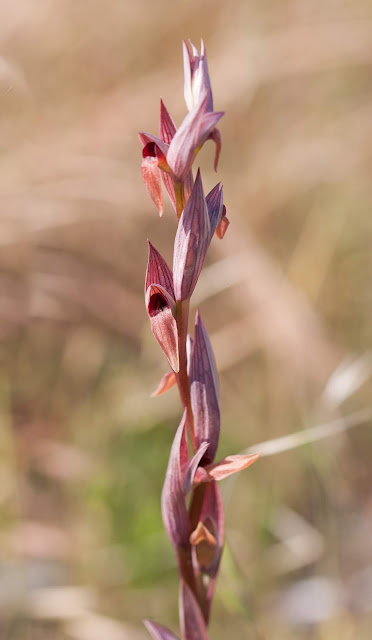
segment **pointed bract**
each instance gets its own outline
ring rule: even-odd
[[[223,188],[219,182],[206,196],[206,200],[211,229],[210,234],[210,238],[212,239],[214,233],[221,220],[224,205],[223,204]]]
[[[199,446],[196,452],[193,457],[189,460],[187,465],[184,471],[184,491],[186,495],[191,489],[193,485],[194,477],[198,467],[199,463],[209,446],[208,442],[202,442]]]
[[[151,284],[146,291],[145,299],[147,311],[150,319],[151,328],[154,336],[162,349],[168,360],[170,365],[175,372],[179,372],[179,359],[178,340],[177,325],[174,316],[174,300],[164,288],[157,284]]]
[[[160,137],[163,141],[169,145],[175,134],[177,129],[175,124],[173,120],[163,102],[161,99],[160,108],[160,122],[159,129]]]
[[[171,450],[164,484],[162,492],[162,515],[165,528],[171,541],[175,547],[182,547],[187,545],[190,532],[190,523],[186,505],[182,469],[185,464],[188,457],[188,450],[185,430],[186,418],[186,410],[174,438]]]
[[[208,640],[206,626],[203,615],[197,602],[191,590],[181,577],[180,582],[179,607],[181,634],[182,640]]]
[[[204,463],[207,464],[213,461],[217,450],[220,428],[220,415],[218,381],[216,365],[211,344],[206,330],[199,313],[197,311],[195,326],[194,341],[190,372],[190,392],[191,404],[194,417],[194,425],[195,435],[197,446],[206,440],[209,444],[209,448],[204,457]]]
[[[174,635],[170,630],[163,626],[152,621],[145,619],[143,622],[150,634],[154,640],[178,640],[177,636]]]
[[[204,261],[210,238],[210,223],[199,170],[198,172],[192,192],[179,221],[174,247],[173,269],[174,291],[177,300],[185,300],[190,298],[197,282]]]

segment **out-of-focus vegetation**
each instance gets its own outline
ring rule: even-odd
[[[170,260],[176,221],[170,206],[160,221],[141,183],[138,129],[156,132],[160,94],[178,123],[184,117],[181,38],[206,39],[216,108],[228,112],[221,124],[223,147],[220,169],[231,226],[223,242],[213,241],[207,267],[195,293],[214,345],[221,376],[223,427],[220,455],[340,418],[371,406],[372,82],[372,4],[366,0],[191,2],[108,0],[21,0],[0,4],[1,173],[0,264],[1,403],[0,456],[0,636],[9,640],[109,640],[146,638],[140,619],[149,616],[177,630],[177,577],[172,551],[162,527],[159,500],[170,444],[181,414],[175,390],[156,400],[149,397],[167,365],[150,332],[142,301],[147,238]],[[232,483],[224,483],[227,541],[214,608],[210,638],[265,639],[370,640],[372,625],[372,424],[364,422],[327,439],[262,459]],[[207,188],[213,187],[212,148],[204,148],[200,155]]]

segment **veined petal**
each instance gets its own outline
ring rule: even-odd
[[[184,80],[184,93],[185,101],[189,111],[199,102],[202,93],[206,88],[208,91],[207,111],[213,111],[213,101],[208,69],[205,49],[203,40],[201,43],[201,49],[200,56],[196,48],[190,40],[190,49],[187,43],[183,41]]]
[[[150,155],[143,158],[141,166],[141,174],[146,188],[151,198],[159,212],[159,215],[162,216],[164,210],[163,199],[159,169],[156,157],[150,156]]]
[[[174,316],[173,299],[163,287],[157,284],[151,284],[146,291],[145,299],[147,311],[150,319],[151,327],[153,334],[167,358],[171,367],[175,372],[179,372],[179,359],[178,342],[177,325]]]
[[[196,150],[200,147],[210,133],[211,129],[207,131],[208,124],[203,119],[206,114],[206,106],[209,92],[205,91],[203,95],[203,99],[189,112],[178,129],[169,146],[167,157],[168,164],[179,183],[184,181],[193,163]],[[200,143],[200,131],[207,132],[204,140]]]
[[[174,247],[173,272],[174,287],[175,295],[177,300],[185,300],[190,298],[197,282],[205,257],[209,243],[210,235],[210,223],[199,170],[198,172],[192,193],[186,205],[179,221]]]
[[[210,465],[205,468],[210,479],[221,480],[248,467],[252,464],[259,458],[260,454],[241,455],[236,455],[228,456],[217,463]]]
[[[163,626],[152,621],[145,619],[143,622],[150,634],[154,640],[178,640],[177,636],[174,635],[170,630]]]
[[[175,547],[182,547],[187,545],[190,532],[190,522],[186,506],[185,495],[183,486],[182,469],[182,465],[185,461],[187,454],[187,443],[185,430],[186,420],[186,410],[174,438],[171,450],[164,484],[162,492],[162,515],[165,528],[169,536],[171,541]]]
[[[206,329],[201,319],[199,312],[197,310],[195,325],[194,341],[190,372],[190,392],[191,404],[194,417],[194,427],[197,446],[206,440],[209,444],[209,448],[204,457],[204,465],[213,461],[217,450],[220,428],[220,418],[218,376],[212,348]]]
[[[145,289],[146,291],[151,284],[158,284],[166,290],[169,295],[173,298],[173,306],[174,303],[173,275],[168,265],[162,256],[155,248],[149,240],[148,243],[149,251],[145,285]]]
[[[206,626],[203,615],[197,602],[191,590],[181,577],[180,582],[179,607],[181,634],[182,640],[208,640]]]
[[[163,102],[161,99],[160,106],[160,122],[159,127],[160,137],[163,141],[169,145],[175,134],[177,129],[175,124],[173,120]]]
[[[161,395],[176,385],[177,381],[174,371],[170,371],[163,375],[156,389],[151,395],[151,397],[155,397]]]

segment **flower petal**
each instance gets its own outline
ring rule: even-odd
[[[213,461],[217,450],[220,428],[220,418],[218,376],[212,348],[206,329],[201,319],[199,311],[196,315],[194,341],[190,372],[190,392],[191,404],[194,417],[194,427],[197,446],[206,440],[209,444],[209,448],[204,458],[205,464]]]
[[[202,95],[200,101],[187,115],[171,141],[167,155],[167,162],[175,177],[179,182],[183,183],[193,163],[196,151],[201,147],[223,114],[224,113],[207,113],[208,90],[205,90]]]
[[[218,129],[214,128],[210,133],[208,137],[208,139],[214,141],[216,145],[216,149],[214,165],[214,170],[217,171],[219,158],[222,146],[221,139],[221,135]]]
[[[160,175],[158,165],[157,158],[149,155],[143,158],[141,166],[141,174],[146,188],[151,198],[159,212],[159,215],[162,216],[164,209]]]
[[[152,621],[145,619],[143,622],[150,634],[154,640],[178,640],[177,636],[174,635],[170,630],[163,626]]]
[[[210,479],[221,480],[246,468],[255,462],[259,458],[260,454],[241,455],[236,455],[228,456],[219,462],[212,465],[208,465],[205,469]]]
[[[174,247],[173,271],[174,287],[175,295],[177,300],[185,300],[191,297],[201,270],[209,243],[210,235],[210,223],[200,175],[200,171],[198,171],[192,193],[185,207],[178,224]]]
[[[219,239],[223,239],[224,236],[227,230],[230,223],[230,222],[226,215],[226,209],[225,204],[223,207],[222,216],[220,221],[216,228],[216,234]]]
[[[153,334],[167,358],[171,367],[175,372],[179,372],[179,361],[178,340],[177,325],[173,313],[173,299],[164,288],[156,284],[152,284],[147,289],[145,298],[147,310],[150,319],[151,327]]]
[[[177,381],[174,371],[171,371],[163,375],[156,389],[151,395],[151,397],[155,397],[161,395],[176,385]]]
[[[184,93],[185,101],[189,111],[199,102],[203,90],[208,89],[208,94],[207,111],[213,111],[213,101],[208,69],[205,48],[202,40],[200,56],[197,49],[190,40],[190,48],[184,40],[183,42],[184,78]]]

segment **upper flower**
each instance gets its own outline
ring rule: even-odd
[[[200,54],[192,42],[190,41],[190,47],[184,40],[183,42],[184,76],[184,92],[185,102],[190,112],[200,101],[203,93],[206,89],[208,92],[207,111],[213,112],[213,100],[205,50],[204,43],[202,39]]]

